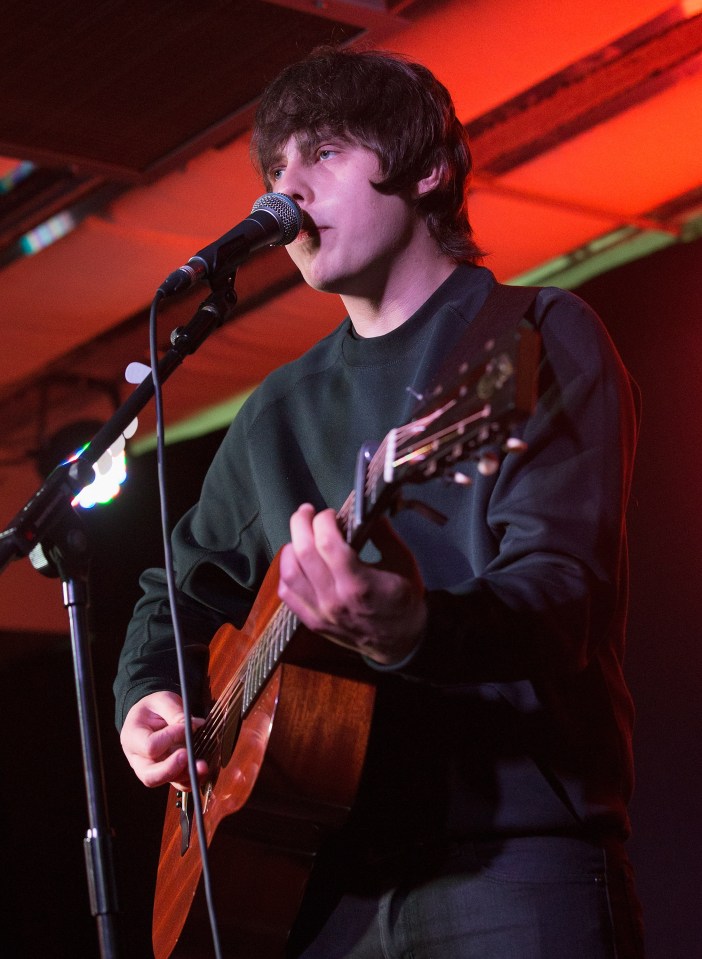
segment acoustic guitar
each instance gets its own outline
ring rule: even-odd
[[[193,803],[200,803],[221,952],[230,959],[281,959],[314,861],[324,837],[343,824],[353,804],[363,766],[375,696],[372,673],[356,655],[310,634],[277,596],[278,560],[276,556],[263,582],[247,622],[241,630],[225,624],[211,640],[208,678],[213,704],[203,726],[193,735],[196,756],[206,758],[211,776],[192,794],[169,789],[156,884],[152,933],[155,959],[203,957],[212,934],[203,886],[202,853]],[[523,444],[512,434],[534,408],[539,347],[539,334],[527,329],[510,332],[497,343],[489,342],[475,364],[461,366],[451,387],[437,387],[408,424],[392,429],[378,445],[367,444],[359,451],[353,490],[337,515],[348,543],[360,551],[379,515],[415,504],[402,501],[401,487],[441,475],[457,482],[471,482],[461,469],[469,459],[477,460],[479,472],[495,471],[503,453],[521,450]]]

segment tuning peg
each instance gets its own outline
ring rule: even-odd
[[[425,397],[423,393],[417,392],[412,386],[406,386],[406,392],[410,394],[417,402],[422,402]]]
[[[446,478],[451,482],[458,484],[456,485],[468,486],[472,485],[472,478],[463,472],[456,471],[446,473]]]
[[[510,453],[524,453],[528,447],[528,443],[517,437],[510,437],[505,441],[504,448],[505,452]]]
[[[488,450],[481,455],[478,461],[478,472],[484,476],[490,476],[495,474],[499,468],[500,464],[500,459],[496,453]]]

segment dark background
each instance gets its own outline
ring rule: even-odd
[[[688,959],[697,954],[702,936],[700,911],[702,787],[700,693],[702,646],[698,640],[702,593],[702,309],[702,241],[674,246],[596,278],[577,291],[601,313],[643,395],[643,420],[630,514],[631,602],[627,674],[637,705],[637,784],[631,809],[634,831],[630,846],[645,912],[649,959]],[[0,797],[3,842],[0,854],[4,881],[1,953],[8,959],[90,959],[99,955],[95,921],[90,914],[82,848],[87,822],[72,659],[67,635],[0,634],[0,711],[4,730],[0,754],[4,785]],[[129,481],[116,503],[87,517],[95,555],[92,568],[90,622],[109,816],[114,831],[125,957],[143,959],[150,956],[150,911],[166,791],[148,791],[137,781],[122,756],[113,722],[112,680],[126,622],[138,593],[137,578],[142,567],[161,560],[155,457],[150,453],[133,460]],[[169,447],[166,461],[171,514],[175,519],[196,497],[203,472],[221,437],[220,433]]]

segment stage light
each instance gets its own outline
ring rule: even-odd
[[[135,419],[125,433],[94,463],[95,479],[80,491],[71,504],[88,510],[96,505],[109,503],[117,496],[127,476],[126,440],[136,431],[137,423]],[[90,441],[103,424],[98,421],[86,420],[71,423],[59,430],[41,444],[35,455],[37,468],[42,476],[46,477],[59,465],[74,461],[89,447]]]
[[[22,236],[19,241],[19,249],[26,255],[32,255],[48,247],[74,230],[78,223],[70,211],[63,211]]]
[[[118,452],[107,451],[107,461],[104,455],[94,467],[95,471],[95,477],[94,481],[82,489],[72,502],[73,507],[79,506],[85,509],[90,509],[99,504],[103,505],[111,501],[118,495],[121,486],[127,478],[125,449]],[[74,456],[68,458],[67,463],[78,458],[88,445],[87,443],[83,448],[77,451]]]
[[[12,163],[0,177],[0,195],[8,194],[32,173],[36,170],[36,166],[32,163],[27,161],[17,161],[16,163]],[[5,161],[1,162],[5,167]]]

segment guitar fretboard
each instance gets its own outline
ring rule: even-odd
[[[299,619],[290,609],[281,603],[268,624],[248,661],[245,672],[241,708],[242,716],[246,714],[278,663],[299,625]]]

